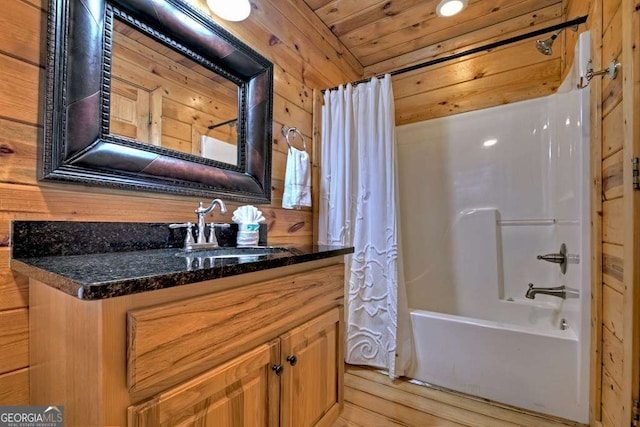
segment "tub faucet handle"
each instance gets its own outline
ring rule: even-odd
[[[537,258],[538,260],[542,260],[553,263],[559,264],[562,274],[566,274],[567,264],[568,263],[567,250],[565,243],[562,244],[558,253],[552,253],[544,255],[538,255]]]
[[[539,260],[544,260],[549,262],[561,264],[561,263],[565,262],[565,258],[562,254],[556,253],[552,253],[550,254],[542,255],[538,255],[537,258]]]

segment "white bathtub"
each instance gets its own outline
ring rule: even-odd
[[[397,127],[397,137],[402,261],[417,356],[408,376],[417,380],[515,406],[584,423],[588,422],[590,322],[589,183],[589,91],[575,89],[580,75],[584,75],[589,52],[588,32],[580,36],[575,65],[556,95]],[[540,288],[564,285],[579,292],[580,298],[564,300],[553,296],[537,295],[534,301],[524,298],[529,282]],[[557,265],[537,260],[537,255],[557,252],[564,242],[574,261],[563,275]],[[568,329],[560,330],[561,319],[567,319]]]
[[[407,376],[432,384],[534,411],[576,420],[584,419],[586,401],[580,392],[580,366],[572,366],[568,369],[563,361],[576,360],[578,341],[576,333],[570,326],[565,330],[560,330],[559,323],[553,324],[554,309],[536,308],[535,323],[523,315],[520,324],[475,319],[420,310],[410,310],[417,356]],[[523,313],[532,314],[526,308]]]

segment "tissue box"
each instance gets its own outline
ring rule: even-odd
[[[226,228],[216,228],[216,236],[218,243],[220,247],[233,247],[237,246],[238,242],[237,238],[239,229],[238,224],[230,224],[230,227]],[[267,246],[267,224],[259,224],[258,233],[258,246]]]

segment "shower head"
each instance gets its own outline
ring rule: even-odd
[[[554,41],[560,33],[565,28],[563,28],[551,35],[548,39],[544,40],[536,40],[536,47],[541,54],[548,55],[552,55],[552,46]],[[572,31],[577,32],[578,28],[578,24],[569,27]]]
[[[536,43],[536,47],[540,53],[544,54],[545,55],[552,55],[552,45],[554,41],[558,36],[560,32],[560,31],[556,32],[552,36],[545,40],[537,40]]]

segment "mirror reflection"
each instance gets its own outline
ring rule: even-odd
[[[238,165],[238,144],[237,125],[239,89],[237,85],[119,20],[115,20],[112,49],[112,71],[110,109],[110,133],[142,142],[185,153],[197,155],[232,165]]]

